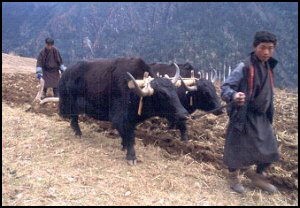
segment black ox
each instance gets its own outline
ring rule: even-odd
[[[195,72],[194,77],[197,78],[196,85],[192,86],[188,86],[184,84],[177,88],[177,93],[182,104],[187,111],[191,114],[197,110],[210,111],[221,107],[220,99],[217,95],[216,90],[212,82],[205,79],[201,79],[199,74]],[[166,74],[170,77],[174,76],[176,71],[174,65],[165,64],[159,63],[153,63],[149,65],[154,73],[159,74],[163,76]],[[178,122],[174,122],[170,121],[170,128],[174,128],[175,126],[180,130],[181,134],[181,141],[187,141],[188,139],[186,133],[186,121]],[[178,64],[180,69],[180,73],[181,77],[186,78],[191,78],[192,74],[192,70],[196,71],[192,65],[188,63],[183,64]],[[212,114],[219,115],[224,112],[220,109],[221,110],[217,110]]]
[[[59,114],[63,117],[71,119],[71,126],[77,135],[81,136],[81,131],[78,122],[78,115],[83,113],[98,120],[107,121],[111,121],[114,128],[116,128],[122,139],[123,150],[127,150],[126,158],[131,165],[136,163],[136,155],[134,147],[135,139],[134,131],[137,123],[141,122],[148,118],[155,116],[164,117],[171,121],[181,121],[187,119],[189,115],[185,108],[182,105],[178,97],[174,84],[179,78],[179,68],[177,68],[177,72],[174,80],[158,77],[154,74],[149,66],[140,58],[118,58],[114,59],[106,60],[86,61],[80,62],[70,67],[63,73],[59,83]],[[145,87],[140,87],[135,79],[143,79],[144,72],[148,72],[154,79]],[[141,115],[137,115],[140,97],[143,97],[143,106]],[[133,87],[131,90],[128,85],[130,81]]]

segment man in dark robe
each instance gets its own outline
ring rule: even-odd
[[[278,63],[272,56],[277,43],[276,36],[270,32],[260,31],[255,34],[253,45],[254,50],[247,59],[238,65],[221,87],[221,98],[228,103],[233,101],[233,104],[229,105],[227,110],[229,117],[229,124],[226,133],[224,153],[224,161],[229,169],[229,178],[230,187],[235,191],[242,194],[245,190],[240,180],[239,175],[240,169],[247,168],[251,165],[257,165],[256,172],[250,170],[246,171],[246,176],[250,178],[255,186],[272,193],[277,191],[276,187],[268,182],[265,170],[272,163],[279,160],[279,156],[277,142],[276,138],[272,130],[272,125],[274,109],[273,100],[273,70]]]
[[[58,95],[58,84],[60,77],[59,71],[63,72],[66,68],[63,64],[63,60],[62,59],[59,51],[53,46],[54,44],[54,40],[50,38],[46,38],[45,43],[46,41],[46,45],[44,49],[42,49],[38,57],[37,62],[37,68],[36,72],[37,74],[37,78],[39,79],[43,78],[45,82],[42,98],[46,96],[47,89],[49,88],[53,88],[53,93],[56,98]]]

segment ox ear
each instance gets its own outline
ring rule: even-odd
[[[184,69],[187,70],[191,71],[194,70],[193,66],[188,62],[184,64],[183,65]]]

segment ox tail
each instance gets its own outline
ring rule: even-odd
[[[70,89],[68,89],[67,84],[67,80],[65,80],[62,78],[59,83],[59,115],[64,118],[70,118],[70,116],[76,112],[73,112],[73,111],[75,103],[72,95]]]
[[[59,115],[64,118],[70,118],[71,116],[78,115],[80,110],[79,111],[78,101],[77,103],[78,98],[84,96],[84,92],[85,86],[83,78],[86,70],[86,63],[84,62],[79,62],[73,66],[69,67],[65,72],[64,71],[59,82]]]

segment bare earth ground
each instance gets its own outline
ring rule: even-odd
[[[13,55],[2,53],[2,72],[11,73],[34,73],[35,71],[36,59],[31,58],[21,57]]]
[[[58,117],[56,104],[48,104],[35,108],[29,112],[25,112],[36,94],[38,84],[32,71],[35,67],[35,60],[2,54],[3,61],[2,70],[2,104],[2,204],[7,205],[258,205],[298,205],[298,94],[287,92],[283,90],[276,90],[275,104],[276,112],[274,128],[277,133],[282,160],[270,168],[271,182],[279,187],[280,193],[271,195],[254,188],[246,177],[242,178],[248,193],[241,195],[231,192],[226,182],[226,172],[222,162],[222,156],[224,141],[224,135],[227,119],[226,115],[218,117],[212,116],[206,116],[198,121],[189,122],[189,144],[184,144],[179,141],[179,132],[166,129],[166,122],[155,118],[142,123],[137,129],[137,143],[138,165],[134,167],[128,166],[124,160],[125,153],[120,150],[120,142],[116,133],[110,127],[110,123],[95,121],[84,116],[80,118],[80,123],[83,133],[83,140],[74,137],[68,122]],[[11,70],[17,71],[18,63],[27,69],[26,74],[5,73]]]

